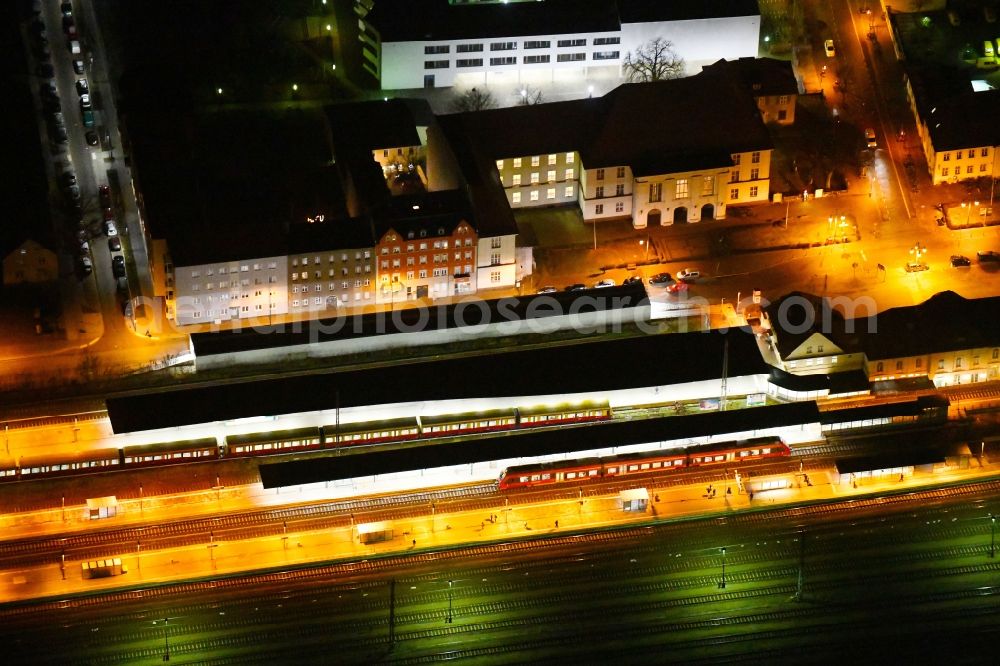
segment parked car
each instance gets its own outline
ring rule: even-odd
[[[68,33],[68,32],[71,27],[75,29],[75,20],[71,14],[63,14],[62,18],[62,22],[63,30]]]
[[[81,78],[76,81],[76,88],[78,95],[81,95],[89,93],[89,86],[88,82],[86,78]]]
[[[72,202],[78,203],[82,200],[81,193],[79,186],[75,184],[67,186],[67,193]]]
[[[75,24],[65,27],[65,32],[68,38],[73,39],[77,39],[78,35],[77,28]]]
[[[126,271],[124,259],[123,255],[115,255],[112,259],[113,274],[115,278],[121,278],[126,276]]]
[[[64,125],[58,125],[53,128],[53,134],[56,144],[66,144],[68,141],[68,135],[66,129]]]
[[[92,272],[93,266],[91,258],[88,256],[80,256],[80,268],[84,274],[89,274]]]
[[[684,282],[689,282],[694,281],[700,278],[701,276],[699,271],[691,268],[683,269],[676,274],[677,279]]]
[[[59,111],[55,111],[51,117],[53,126],[59,127],[61,126],[65,126],[65,120],[64,115]]]
[[[640,276],[631,276],[624,279],[621,285],[625,286],[635,284],[642,284],[644,279]]]
[[[79,75],[83,75],[85,73],[84,64],[83,60],[76,59],[72,61],[73,71],[74,69],[75,74]]]
[[[587,289],[585,284],[579,283],[575,283],[564,288],[564,291],[578,291]]]
[[[58,93],[54,81],[47,81],[39,84],[39,93],[42,98],[58,98]]]
[[[62,2],[60,5],[61,12],[63,16],[70,16],[73,14],[73,10],[71,2]]]
[[[80,248],[81,254],[90,254],[90,249],[89,242],[86,240],[80,241]]]
[[[865,136],[868,149],[869,148],[876,148],[877,146],[875,131],[873,128],[870,127],[865,129]]]
[[[88,108],[89,109],[82,109],[82,118],[83,124],[85,128],[91,128],[95,126],[95,120],[94,115],[92,110]]]
[[[929,269],[929,266],[927,264],[915,262],[908,262],[905,268],[906,272],[921,272]]]
[[[95,131],[91,130],[86,132],[85,137],[86,141],[89,146],[97,146],[99,143],[99,137]]]
[[[77,184],[77,179],[74,172],[70,171],[66,171],[61,174],[61,180],[64,187],[68,187]]]
[[[72,55],[79,55],[81,52],[81,48],[80,44],[78,40],[70,40],[68,46],[69,50]]]
[[[978,251],[977,254],[977,258],[980,263],[1000,263],[1000,253],[993,251]]]
[[[36,66],[36,72],[37,76],[44,78],[52,78],[54,75],[54,69],[51,63],[44,62],[40,63]]]
[[[535,293],[539,294],[543,294],[554,293],[558,291],[557,287],[551,286],[545,286],[540,289]]]
[[[688,291],[689,285],[685,282],[674,282],[667,287],[667,292],[673,294],[682,293]]]
[[[109,206],[103,208],[103,221],[113,221],[114,217],[113,209]]]
[[[81,110],[88,110],[92,109],[92,105],[91,100],[89,93],[85,93],[80,96],[80,104]]]
[[[968,257],[961,255],[952,255],[950,258],[951,265],[954,267],[967,267],[971,265],[971,261]]]
[[[99,186],[99,199],[102,207],[106,209],[110,209],[112,205],[111,200],[111,195],[109,186],[105,184]]]
[[[113,237],[109,237],[108,242],[109,250],[112,252],[119,252],[122,248],[121,244],[120,237],[116,236],[111,236]]]
[[[118,232],[114,220],[104,220],[104,230],[107,236],[110,237],[117,236]]]
[[[604,279],[594,284],[594,288],[605,288],[612,287],[616,286],[616,282],[612,279]]]
[[[674,282],[674,278],[668,273],[660,273],[653,276],[649,279],[649,283],[653,285],[662,285],[669,284]]]
[[[824,43],[824,48],[826,56],[832,58],[836,55],[833,39],[827,39]]]

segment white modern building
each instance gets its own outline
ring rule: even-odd
[[[675,51],[685,62],[688,75],[722,58],[757,57],[761,19],[757,0],[543,0],[536,2],[453,4],[447,0],[354,0],[362,29],[360,41],[365,64],[384,90],[462,86],[512,87],[525,84],[621,77],[624,57],[655,38],[671,41]]]

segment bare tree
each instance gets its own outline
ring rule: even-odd
[[[463,112],[478,111],[495,108],[496,103],[492,95],[489,91],[482,92],[476,88],[472,88],[454,97],[451,107],[454,112]]]
[[[640,46],[633,52],[627,54],[624,61],[624,71],[629,82],[645,82],[681,78],[685,75],[685,62],[674,50],[672,42],[661,37],[658,37]]]
[[[540,90],[527,85],[521,87],[514,92],[514,96],[518,99],[518,105],[528,105],[541,104],[543,101],[543,96],[541,90]]]

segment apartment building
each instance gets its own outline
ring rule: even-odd
[[[772,142],[753,98],[730,69],[718,68],[686,78],[652,83],[624,84],[604,97],[461,114],[462,134],[495,166],[496,179],[510,208],[565,205],[578,206],[585,221],[594,222],[609,219],[631,219],[634,228],[724,218],[727,206],[768,200]]]
[[[757,56],[761,14],[756,0],[673,0],[664,3],[645,0],[548,0],[536,2],[455,4],[445,0],[355,0],[354,8],[362,27],[359,43],[366,66],[384,90],[462,86],[512,87],[531,82],[580,81],[600,77],[621,78],[623,58],[641,45],[659,37],[671,41],[690,74],[719,59]]]

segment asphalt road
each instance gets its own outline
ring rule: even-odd
[[[165,588],[80,603],[68,600],[43,609],[2,609],[9,658],[22,663],[150,663],[162,661],[166,652],[174,663],[421,663],[448,660],[472,663],[702,663],[722,660],[803,659],[824,664],[847,659],[926,662],[946,658],[952,663],[982,663],[996,634],[998,558],[990,558],[990,514],[997,489],[995,482],[950,493],[935,491],[806,509],[754,513],[609,533],[586,534],[337,566],[308,571]],[[727,586],[721,588],[724,557]]]

